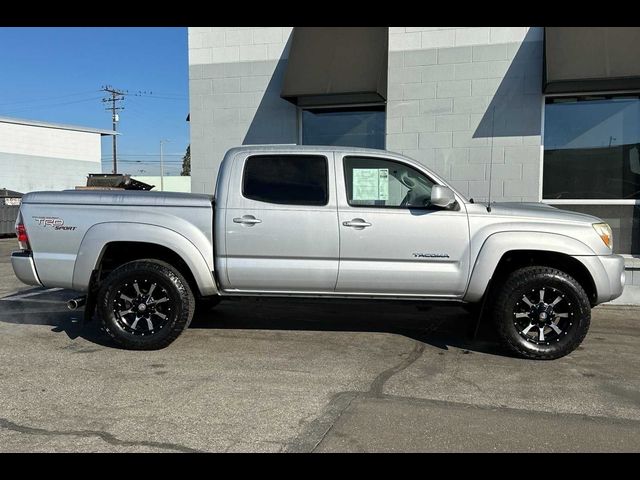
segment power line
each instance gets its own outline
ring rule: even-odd
[[[148,107],[137,102],[142,98],[138,96],[135,98],[129,98],[128,108],[130,108],[132,112],[137,112],[133,114],[138,116],[142,121],[147,122],[152,121],[154,125],[161,124],[175,124],[175,122],[168,118],[161,116],[154,115],[151,120],[149,117],[150,113]],[[138,109],[139,106],[142,109]]]
[[[148,95],[143,95],[145,96],[141,96],[141,98],[148,99],[152,99],[171,100],[181,101],[189,99],[187,98],[189,97],[170,97],[166,96]]]
[[[41,109],[54,107],[79,103],[93,101],[102,97],[92,97],[90,98],[82,99],[73,101],[53,103],[54,104],[36,105],[22,106],[15,109],[5,110],[5,113],[13,113],[27,111],[35,109]]]
[[[189,97],[181,94],[155,92],[140,91],[136,96],[143,98],[159,99],[180,100],[187,100]]]
[[[55,100],[63,98],[67,98],[81,95],[85,95],[91,93],[96,93],[100,90],[93,90],[87,91],[74,93],[63,95],[56,96],[35,98],[26,100],[18,100],[10,102],[4,102],[0,103],[0,106],[5,105],[11,105],[29,103],[37,103],[42,101]]]

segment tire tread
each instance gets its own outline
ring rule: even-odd
[[[123,264],[111,272],[102,284],[98,293],[98,311],[101,325],[107,334],[118,344],[128,349],[135,350],[153,350],[165,348],[174,341],[184,330],[188,328],[194,316],[195,304],[195,299],[187,281],[175,268],[166,262],[155,259],[140,259]],[[120,335],[110,327],[107,317],[109,310],[108,299],[110,290],[119,279],[141,270],[150,270],[164,277],[175,286],[182,301],[182,306],[179,316],[171,327],[170,334],[159,340],[152,337],[147,338],[156,341],[134,341]]]
[[[551,267],[539,266],[530,266],[516,270],[509,275],[497,294],[494,305],[494,315],[497,331],[501,339],[510,351],[523,358],[541,360],[553,360],[566,355],[576,349],[583,341],[588,331],[590,323],[590,305],[588,297],[584,289],[573,277],[562,271]],[[583,323],[576,333],[564,347],[561,351],[554,350],[547,352],[536,352],[527,349],[513,340],[507,329],[512,327],[510,323],[501,318],[507,308],[506,304],[509,300],[511,293],[525,282],[533,281],[541,276],[561,277],[570,283],[575,290],[582,304],[581,306],[587,312],[583,319]]]

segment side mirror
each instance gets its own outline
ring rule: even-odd
[[[433,185],[431,192],[431,205],[443,208],[450,208],[455,205],[456,201],[455,196],[452,190],[448,187],[441,185]]]

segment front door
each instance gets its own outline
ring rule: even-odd
[[[469,268],[469,226],[464,204],[460,203],[453,209],[445,210],[430,206],[431,187],[436,183],[425,173],[415,167],[401,161],[382,157],[346,155],[336,159],[338,194],[338,211],[340,235],[340,263],[336,292],[367,294],[418,295],[456,298],[464,294]]]
[[[227,277],[222,287],[228,290],[266,292],[333,292],[336,285],[339,253],[336,198],[332,188],[335,184],[333,155],[313,154],[261,154],[236,158],[225,211],[225,256]]]

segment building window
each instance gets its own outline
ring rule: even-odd
[[[262,155],[250,157],[246,160],[243,177],[243,197],[262,202],[277,204],[318,206],[325,206],[328,202],[328,173],[327,160],[324,156],[301,155]]]
[[[543,178],[543,200],[564,209],[590,214],[603,219],[612,226],[614,241],[614,253],[640,254],[640,95],[630,95],[600,95],[547,98],[545,108]]]
[[[319,108],[302,110],[302,145],[329,145],[361,147],[384,149],[385,141],[385,113],[384,106],[375,106],[371,107]]]
[[[640,96],[598,96],[548,99],[545,109],[543,199],[605,199],[628,200],[640,199]]]

